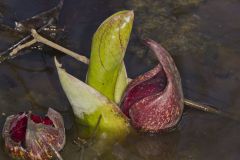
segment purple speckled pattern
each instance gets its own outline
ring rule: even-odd
[[[145,41],[147,46],[154,52],[160,63],[156,67],[142,75],[139,76],[130,83],[125,93],[122,103],[121,108],[124,113],[131,119],[131,122],[134,127],[135,128],[144,132],[148,132],[155,133],[165,131],[176,126],[180,119],[183,111],[183,95],[180,76],[179,73],[171,56],[161,45],[156,42],[149,39]]]
[[[53,109],[49,108],[47,115],[43,117],[31,113],[25,112],[7,117],[6,122],[5,122],[2,135],[5,142],[5,147],[9,154],[13,159],[39,160],[47,160],[52,158],[56,154],[53,152],[58,152],[64,147],[65,143],[65,131],[63,119],[61,115]]]

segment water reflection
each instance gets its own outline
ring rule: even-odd
[[[62,45],[75,51],[89,56],[91,40],[92,35],[100,23],[113,12],[123,9],[134,9],[136,15],[134,29],[130,45],[127,50],[126,63],[131,78],[151,68],[155,64],[155,59],[141,43],[141,38],[149,37],[159,41],[171,52],[181,73],[185,96],[196,100],[215,105],[224,110],[240,115],[239,84],[240,75],[239,64],[239,40],[240,17],[239,13],[240,5],[239,0],[231,0],[227,1],[221,0],[168,0],[164,1],[144,0],[130,0],[123,3],[106,1],[66,0],[58,24],[65,29],[65,32],[57,34],[56,40]],[[178,130],[170,134],[153,136],[141,135],[129,136],[127,140],[121,144],[117,144],[110,150],[100,156],[90,149],[85,151],[84,159],[111,159],[122,160],[129,159],[133,160],[178,159],[238,159],[240,143],[238,136],[240,132],[240,124],[217,116],[189,110],[187,114],[183,117]],[[73,160],[80,159],[81,153],[72,142],[76,137],[72,129],[73,119],[71,108],[60,86],[51,55],[59,55],[59,53],[46,47],[43,51],[23,51],[28,53],[9,62],[22,67],[31,69],[48,68],[45,72],[28,72],[8,63],[0,63],[0,129],[1,129],[6,116],[2,115],[3,111],[7,115],[25,110],[33,110],[40,113],[46,112],[47,107],[52,107],[63,113],[67,130],[67,144],[62,153],[64,159]],[[0,27],[0,50],[6,49],[21,36],[9,29],[6,25],[13,25],[16,19],[21,20],[28,18],[39,12],[53,7],[58,1],[38,0],[34,1],[30,0],[19,1],[18,0],[0,1],[0,18],[3,26]],[[70,73],[84,80],[87,67],[64,55],[62,61]],[[9,160],[0,146],[0,160]]]
[[[142,135],[138,136],[134,135],[129,137],[126,142],[123,146],[117,145],[113,148],[113,152],[112,153],[117,159],[122,160],[126,160],[130,158],[128,157],[135,157],[132,159],[145,160],[154,160],[165,159],[163,160],[177,159],[177,151],[180,135],[180,131],[176,130],[172,132],[172,133],[160,135]]]

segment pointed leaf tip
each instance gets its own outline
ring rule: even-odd
[[[62,70],[61,65],[55,57],[55,62],[57,69],[60,81],[64,91],[69,101],[73,108],[74,113],[78,118],[82,118],[84,113],[85,114],[89,114],[93,112],[97,109],[97,107],[105,104],[108,102],[107,98],[103,96],[93,88],[89,86],[80,80],[69,74],[63,69]]]
[[[119,88],[115,86],[120,84],[116,81],[121,78],[124,82],[119,85],[128,84],[126,78],[124,78],[124,74],[121,74],[121,69],[124,65],[123,60],[128,43],[130,36],[131,31],[134,17],[133,11],[125,10],[127,11],[121,11],[114,14],[105,20],[99,27],[95,33],[93,38],[91,52],[90,63],[87,76],[87,83],[93,87],[111,100],[117,102],[121,96],[123,91],[122,86],[119,91],[115,90]],[[119,95],[115,96],[115,94],[116,93]],[[123,76],[119,78],[119,76]]]
[[[80,129],[80,137],[87,138],[95,132],[95,128],[98,123],[99,116],[102,116],[96,135],[100,136],[104,133],[108,138],[115,139],[115,140],[126,136],[130,131],[129,127],[129,123],[127,118],[120,110],[116,104],[112,102],[96,90],[90,86],[86,84],[80,80],[67,73],[64,69],[60,68],[59,62],[55,59],[56,66],[58,71],[60,81],[63,89],[73,109],[73,111]]]

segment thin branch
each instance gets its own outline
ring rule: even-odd
[[[21,50],[25,48],[27,48],[31,46],[36,43],[38,42],[36,41],[38,40],[34,39],[21,45],[19,45],[15,48],[8,54],[12,57],[13,57]]]
[[[72,51],[57,44],[45,38],[38,34],[36,30],[32,29],[32,31],[31,29],[32,35],[37,42],[40,42],[51,47],[64,53],[76,59],[77,60],[82,62],[86,64],[89,64],[89,59],[87,57],[80,55],[75,52]]]
[[[15,48],[29,40],[31,37],[31,35],[28,35],[26,36],[19,41],[15,44],[11,46],[11,47],[4,51],[0,53],[0,57],[2,57],[9,53],[10,52]],[[54,20],[52,17],[48,22],[49,23],[47,23],[38,29],[36,30],[39,32],[43,30],[45,28],[52,24]]]
[[[216,108],[212,106],[199,103],[185,98],[184,101],[184,103],[185,105],[194,109],[196,109],[204,112],[211,113],[218,115],[221,115],[223,117],[237,121],[240,121],[240,120],[239,116],[226,112],[220,111],[222,110],[216,109]]]
[[[223,113],[219,110],[214,108],[207,105],[201,104],[185,98],[184,101],[185,105],[190,106],[195,109],[202,110],[200,111],[211,113],[217,114],[221,114]]]

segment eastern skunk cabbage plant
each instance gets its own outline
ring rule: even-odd
[[[58,152],[64,147],[65,143],[65,131],[63,119],[61,115],[53,109],[49,108],[47,115],[43,117],[33,114],[30,112],[25,112],[14,115],[7,117],[3,130],[2,134],[4,141],[6,150],[13,159],[34,160],[48,160],[54,157],[58,157]]]
[[[156,42],[149,39],[145,41],[146,44],[155,54],[160,63],[156,67],[140,76],[134,79],[128,86],[125,93],[121,106],[122,111],[129,117],[134,128],[138,129],[144,132],[152,132],[154,133],[159,132],[166,131],[176,126],[180,119],[182,115],[183,109],[183,95],[180,76],[178,71],[173,60],[170,55],[161,45]]]
[[[87,75],[87,84],[69,74],[64,70],[55,58],[55,62],[62,87],[71,105],[79,127],[79,136],[83,138],[89,138],[94,134],[98,140],[112,141],[114,138],[114,141],[120,140],[126,136],[130,131],[130,127],[128,119],[122,112],[116,103],[120,102],[123,93],[127,85],[127,76],[123,60],[132,27],[133,19],[133,11],[122,11],[113,15],[104,21],[97,30],[93,37],[91,55],[89,67]]]
[[[103,22],[95,33],[93,38],[90,62],[87,77],[87,84],[66,73],[59,63],[56,60],[56,64],[61,84],[71,104],[78,123],[83,127],[80,135],[83,137],[88,137],[94,133],[100,116],[102,119],[97,130],[98,137],[124,137],[129,131],[128,119],[121,112],[116,104],[121,104],[121,108],[123,112],[130,120],[133,127],[144,132],[156,133],[169,130],[177,125],[180,119],[183,111],[183,95],[180,76],[173,60],[169,53],[159,44],[154,41],[149,39],[145,41],[147,46],[154,52],[160,62],[155,68],[133,80],[127,87],[128,81],[126,70],[123,61],[124,55],[126,50],[132,27],[133,19],[133,11],[122,11],[113,15]]]

